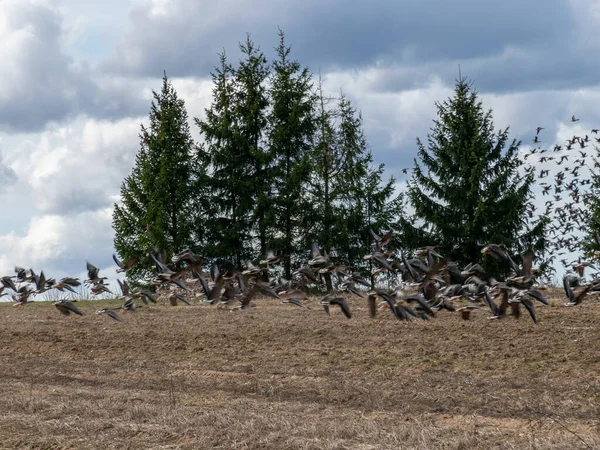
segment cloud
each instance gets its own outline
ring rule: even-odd
[[[457,75],[458,64],[486,90],[510,90],[566,87],[575,79],[582,83],[596,83],[591,68],[598,68],[597,60],[578,50],[594,48],[588,37],[599,32],[600,25],[592,20],[581,21],[580,14],[590,15],[586,1],[550,1],[537,0],[524,3],[516,0],[500,3],[465,0],[460,2],[379,0],[375,2],[309,1],[286,2],[275,0],[260,0],[251,4],[240,0],[227,0],[210,3],[187,0],[160,1],[152,0],[136,5],[130,13],[130,27],[113,53],[102,66],[110,73],[155,76],[164,69],[176,76],[206,77],[217,63],[217,53],[225,49],[234,63],[238,56],[238,42],[244,39],[248,31],[269,57],[278,43],[277,26],[284,30],[293,49],[293,56],[316,72],[340,71],[375,66],[387,67],[392,78],[379,85],[381,89],[401,90],[433,75],[452,80]]]
[[[92,212],[86,212],[70,217],[54,215],[44,215],[32,217],[24,234],[10,233],[0,237],[0,273],[4,275],[12,272],[15,265],[41,270],[45,270],[47,276],[55,277],[78,274],[85,268],[85,262],[86,258],[99,267],[109,266],[112,249],[112,230],[110,226],[112,213],[112,208],[106,208],[101,210]]]
[[[124,178],[131,173],[139,146],[140,124],[148,121],[147,113],[143,116],[113,120],[97,119],[80,115],[63,124],[50,123],[43,131],[11,134],[5,132],[2,138],[2,147],[9,150],[0,160],[0,177],[8,176],[12,184],[10,190],[0,189],[3,211],[7,212],[0,224],[0,273],[11,271],[15,264],[47,269],[48,273],[61,275],[78,274],[87,258],[99,267],[111,267],[110,255],[113,251],[112,209],[119,196],[119,189]],[[210,82],[191,79],[173,79],[172,81],[180,96],[190,103],[189,116],[191,125],[194,115],[201,115],[211,97]],[[160,90],[160,79],[152,81],[146,80],[138,83],[137,87],[149,98],[151,89]],[[144,107],[149,112],[150,99]],[[192,133],[197,133],[197,128],[192,124]],[[4,189],[8,183],[0,183]]]
[[[3,0],[0,21],[0,58],[11,64],[5,64],[0,81],[0,131],[10,132],[35,131],[42,129],[48,122],[58,122],[83,113],[97,118],[117,118],[141,113],[144,100],[140,90],[131,90],[131,84],[114,78],[107,80],[96,74],[87,63],[76,61],[63,50],[63,41],[66,33],[61,12],[56,8],[44,2],[31,0]]]
[[[62,118],[82,103],[88,101],[94,90],[91,84],[85,67],[79,67],[60,49],[61,19],[56,10],[42,3],[36,2],[7,0],[2,3],[3,13],[0,19],[0,58],[11,63],[5,64],[0,82],[0,127],[5,130],[36,129],[48,121]]]
[[[16,141],[12,165],[19,173],[27,174],[23,181],[22,191],[29,193],[31,202],[39,212],[46,214],[66,215],[98,210],[109,206],[113,203],[111,196],[117,195],[122,180],[131,170],[138,147],[138,135],[142,118],[123,119],[115,122],[84,118],[80,118],[64,126],[53,125],[43,132],[24,140]]]

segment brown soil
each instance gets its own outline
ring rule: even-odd
[[[569,449],[600,448],[600,302],[590,298],[579,308],[562,307],[565,300],[559,293],[549,307],[535,305],[541,320],[536,326],[526,314],[518,320],[487,321],[487,310],[474,311],[471,321],[462,321],[458,313],[441,312],[431,321],[398,322],[389,311],[381,311],[376,319],[369,319],[365,300],[349,299],[354,318],[348,320],[336,308],[329,319],[313,299],[308,310],[261,298],[252,311],[228,312],[205,306],[156,306],[123,315],[124,323],[93,314],[99,303],[79,302],[84,317],[62,317],[51,304],[34,304],[19,308],[0,305],[0,448],[73,449],[99,448],[144,449]]]

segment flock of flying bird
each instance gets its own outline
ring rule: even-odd
[[[553,212],[556,219],[549,229],[555,248],[571,252],[575,251],[581,242],[574,235],[581,232],[585,232],[590,212],[585,206],[583,201],[585,197],[584,187],[592,184],[592,179],[589,175],[579,173],[592,167],[598,169],[600,164],[587,149],[592,145],[600,144],[599,128],[594,128],[589,133],[581,136],[575,135],[571,138],[567,139],[564,145],[557,144],[551,149],[546,149],[539,147],[531,148],[525,156],[525,160],[531,156],[538,156],[538,163],[554,163],[557,169],[552,181],[547,181],[551,175],[551,170],[547,168],[541,168],[537,176],[541,190],[541,195],[549,199],[545,201],[546,215]],[[533,143],[539,143],[539,134],[545,128],[537,127]],[[567,266],[569,262],[562,258],[562,266]],[[580,120],[573,116],[570,121],[577,122]]]
[[[438,246],[429,246],[417,250],[410,260],[401,252],[386,248],[393,236],[391,231],[381,237],[371,230],[373,251],[363,258],[372,261],[374,267],[371,276],[384,272],[397,275],[398,285],[392,289],[375,288],[362,274],[335,262],[335,258],[320,250],[315,242],[311,249],[311,258],[305,265],[294,271],[292,281],[281,278],[269,279],[269,268],[287,257],[269,252],[257,267],[249,261],[245,270],[230,270],[223,274],[215,264],[204,274],[204,259],[187,248],[173,256],[169,267],[166,253],[154,250],[148,254],[155,267],[155,275],[151,282],[152,288],[131,289],[126,281],[118,280],[123,306],[98,309],[95,314],[105,314],[114,320],[123,321],[119,311],[135,311],[138,307],[136,299],[147,305],[157,302],[158,297],[166,298],[174,307],[179,301],[191,306],[191,296],[202,297],[201,304],[214,305],[227,311],[251,309],[254,298],[259,294],[279,299],[285,304],[310,309],[305,303],[309,298],[311,286],[336,285],[335,289],[320,298],[319,304],[329,316],[331,307],[338,307],[348,319],[353,315],[345,296],[352,295],[366,299],[370,316],[375,317],[379,309],[388,309],[396,319],[407,321],[417,319],[428,320],[441,311],[459,312],[463,320],[469,320],[472,311],[487,308],[491,312],[490,319],[503,319],[510,313],[518,319],[523,305],[535,323],[537,319],[534,301],[547,305],[548,301],[542,293],[545,287],[538,284],[539,269],[533,267],[535,255],[531,248],[513,258],[502,245],[487,244],[480,252],[505,262],[511,273],[503,282],[487,276],[481,264],[471,263],[462,268],[437,252]],[[39,274],[16,266],[15,275],[0,277],[0,296],[6,295],[10,289],[15,306],[27,305],[37,295],[52,290],[76,292],[74,288],[82,286],[77,278],[46,279],[43,272]],[[578,306],[586,296],[600,292],[600,279],[585,284],[583,277],[584,270],[593,264],[586,262],[579,262],[573,266],[576,274],[564,276],[563,284],[568,306]],[[111,292],[98,268],[87,262],[88,279],[83,282],[94,296]],[[61,299],[54,303],[59,312],[67,316],[72,314],[83,315],[73,299]],[[113,259],[118,266],[117,273],[126,273],[136,266],[136,257],[121,262],[114,254]],[[595,237],[600,249],[600,237],[596,232]]]

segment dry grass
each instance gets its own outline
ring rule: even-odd
[[[473,321],[463,322],[458,314],[441,313],[432,321],[397,322],[386,310],[376,320],[369,320],[365,302],[357,298],[349,301],[355,317],[347,321],[336,308],[330,320],[313,302],[309,311],[265,299],[257,301],[257,308],[248,312],[225,312],[202,306],[184,307],[159,306],[125,314],[123,324],[93,313],[98,305],[80,301],[85,317],[64,317],[46,304],[16,308],[0,305],[0,448],[67,449],[105,448],[216,449],[565,449],[600,448],[600,303],[589,298],[580,308],[563,307],[564,298],[555,299],[552,306],[537,308],[542,321],[535,326],[526,316],[520,320],[488,321],[484,310],[475,313]]]

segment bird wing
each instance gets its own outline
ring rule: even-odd
[[[414,269],[409,263],[406,258],[403,252],[401,252],[401,258],[403,263],[407,269],[413,281],[417,281],[418,277],[415,270]]]
[[[186,296],[182,294],[176,294],[176,298],[183,302],[189,306],[191,306],[191,304],[188,300]]]
[[[122,321],[121,317],[113,310],[111,309],[105,310],[105,312],[109,317],[118,321]]]
[[[99,270],[99,269],[87,261],[86,262],[86,266],[88,273],[88,278],[91,280],[95,279],[97,277]]]
[[[484,298],[486,303],[490,309],[492,313],[493,316],[499,316],[500,314],[499,310],[497,306],[489,294],[487,288],[484,292]]]
[[[393,271],[393,269],[385,257],[381,255],[377,255],[377,254],[373,256],[373,259],[382,267],[388,270]]]
[[[301,307],[307,308],[306,305],[302,304],[299,298],[286,298],[288,299],[284,300],[284,303],[290,303],[295,305]]]
[[[217,279],[207,296],[207,299],[213,304],[216,302],[220,294],[220,292],[225,282],[225,281],[222,277]]]
[[[242,293],[245,294],[248,292],[248,289],[245,283],[245,282],[244,278],[242,274],[238,272],[237,274],[236,272],[236,276],[238,283],[239,288]]]
[[[575,302],[575,296],[573,291],[570,285],[568,278],[565,276],[563,279],[563,286],[566,294],[570,302]]]
[[[537,321],[535,309],[533,303],[527,298],[523,298],[522,297],[521,302],[525,307],[528,311],[534,323],[537,323]]]
[[[206,296],[209,297],[211,292],[207,283],[203,275],[195,270],[193,270],[192,273],[199,281]]]
[[[43,271],[41,271],[41,272],[38,279],[37,277],[37,289],[39,290],[43,290],[45,287],[46,282],[46,278]]]
[[[169,281],[169,283],[174,284],[180,288],[185,290],[188,291],[191,289],[181,280],[177,279],[173,279]]]
[[[414,294],[405,299],[408,303],[417,302],[422,308],[426,313],[433,316],[434,314],[429,305],[422,294]]]
[[[2,283],[6,286],[8,287],[15,292],[19,291],[18,290],[12,280],[9,276],[6,276],[2,278]]]
[[[219,278],[220,276],[220,272],[219,268],[217,264],[215,264],[211,267],[210,272],[212,280],[216,282]]]
[[[119,279],[117,280],[122,292],[123,296],[129,296],[130,293],[129,286],[126,280],[122,281]]]
[[[344,297],[334,297],[329,300],[330,304],[337,304],[341,309],[343,313],[347,318],[351,318],[352,317],[351,312],[347,303]]]
[[[77,293],[73,287],[71,287],[71,285],[65,283],[63,287],[65,289],[71,292],[76,294]]]
[[[394,313],[398,319],[403,319],[407,321],[411,320],[406,310],[402,305],[397,304],[392,308],[394,312]]]
[[[149,253],[151,258],[155,264],[157,272],[161,273],[170,272],[169,270],[164,263],[159,260],[153,253]]]
[[[145,298],[154,303],[156,303],[156,299],[152,292],[148,290],[144,290],[139,292],[139,293],[142,297],[143,300]]]
[[[359,290],[355,287],[354,283],[347,283],[346,286],[345,286],[348,291],[362,298],[365,298],[365,295]]]
[[[319,279],[315,276],[314,271],[309,267],[304,267],[299,270],[299,274],[300,273],[306,276],[307,278],[315,283],[319,283]]]
[[[371,227],[369,227],[369,232],[373,238],[375,242],[379,242],[383,239],[380,236],[375,233]]]
[[[281,298],[274,290],[270,285],[263,283],[259,282],[255,285],[266,294],[272,297],[280,299]]]
[[[112,256],[115,263],[121,268],[123,267],[123,263],[118,259],[115,253],[113,253]]]
[[[535,289],[531,289],[526,292],[526,294],[535,299],[546,305],[550,305],[549,304],[548,300],[537,290]]]
[[[351,279],[355,282],[363,285],[366,287],[371,287],[370,283],[365,279],[364,279],[360,273],[361,272],[355,272],[351,275]]]
[[[64,301],[62,302],[61,302],[63,307],[64,307],[70,311],[78,315],[83,316],[83,313],[75,306],[73,302],[69,301]]]

